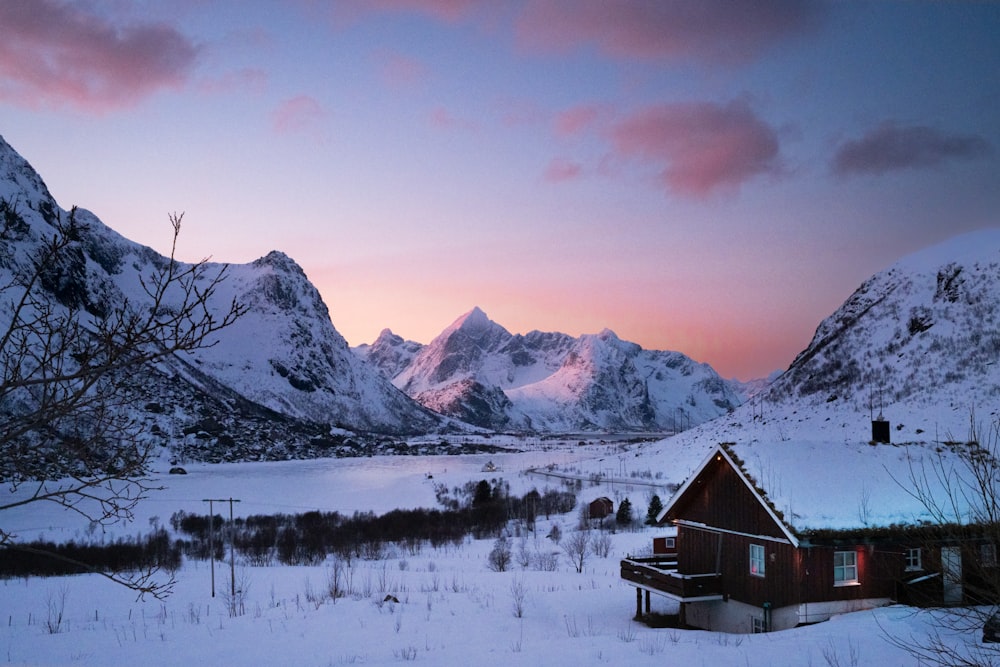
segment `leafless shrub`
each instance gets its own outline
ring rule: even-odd
[[[523,578],[515,576],[511,582],[510,589],[512,597],[512,612],[516,618],[523,618],[525,609],[525,604],[527,596],[527,587]]]
[[[586,562],[586,558],[591,551],[591,537],[589,531],[576,531],[564,542],[563,547],[567,556],[575,568],[577,573],[582,573]]]
[[[591,547],[595,556],[603,558],[607,558],[611,552],[612,542],[610,535],[604,532],[601,532],[593,538]]]
[[[47,614],[45,625],[45,630],[50,634],[57,634],[61,632],[65,629],[64,621],[65,607],[68,596],[68,586],[64,585],[54,592],[50,591],[48,595],[46,604]]]

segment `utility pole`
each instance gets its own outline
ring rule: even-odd
[[[229,528],[230,558],[231,580],[231,600],[235,599],[235,579],[234,556],[234,542],[232,534],[233,520],[233,503],[240,502],[240,500],[231,498],[225,499],[203,499],[203,502],[209,502],[210,520],[210,529],[209,533],[211,573],[211,596],[215,598],[214,551],[214,502],[228,502],[230,511],[229,516],[230,523]]]

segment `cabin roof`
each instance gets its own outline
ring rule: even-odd
[[[950,447],[920,444],[902,445],[813,441],[788,440],[740,442],[712,446],[667,503],[660,517],[666,516],[670,509],[691,486],[699,473],[716,456],[724,456],[754,496],[790,537],[809,535],[811,531],[852,530],[894,526],[909,526],[938,522],[913,493],[915,477],[923,479],[934,496],[942,501],[946,492],[945,480],[935,473],[941,460],[954,481],[966,473],[964,467]],[[971,523],[970,506],[959,507],[961,516],[949,517],[959,523]]]

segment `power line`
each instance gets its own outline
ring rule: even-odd
[[[233,519],[233,504],[242,501],[231,498],[225,499],[203,499],[202,502],[209,502],[209,518],[210,522],[209,537],[209,543],[211,570],[211,596],[215,598],[214,551],[214,511],[213,506],[214,502],[228,502],[230,511],[229,537],[230,549],[231,591],[231,600],[235,600],[235,578],[234,555],[234,548],[232,531]]]

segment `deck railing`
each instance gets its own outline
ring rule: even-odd
[[[721,575],[717,573],[691,574],[682,574],[677,571],[677,561],[675,556],[657,556],[649,558],[629,558],[621,561],[621,578],[645,588],[664,593],[681,600],[699,598],[722,597]]]

